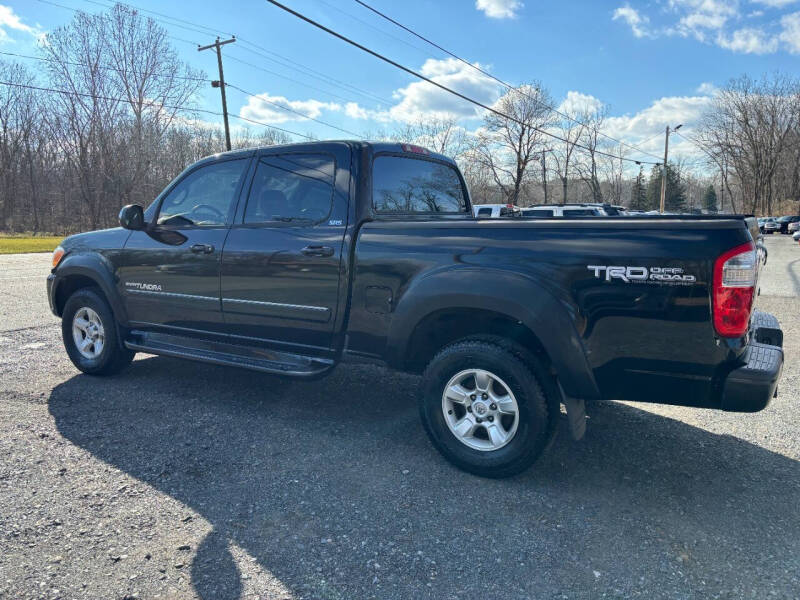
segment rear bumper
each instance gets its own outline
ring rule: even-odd
[[[722,390],[721,407],[725,411],[744,412],[757,412],[766,407],[771,399],[777,395],[777,387],[784,360],[782,347],[783,335],[776,317],[757,310],[753,316],[753,324],[752,340],[745,352],[744,359],[747,363],[730,372],[725,379]]]

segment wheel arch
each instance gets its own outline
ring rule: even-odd
[[[388,336],[387,363],[403,370],[418,371],[441,347],[458,339],[473,336],[499,336],[509,339],[542,358],[553,370],[566,395],[582,398],[598,398],[599,392],[582,343],[569,313],[546,289],[530,278],[510,271],[472,268],[448,270],[429,276],[410,287],[397,304]]]
[[[127,322],[127,316],[122,302],[116,290],[115,279],[110,268],[100,256],[84,255],[79,254],[65,257],[56,270],[57,277],[53,292],[53,305],[57,315],[62,316],[64,307],[69,297],[78,290],[89,287],[94,287],[98,288],[110,306],[115,320],[118,324]]]

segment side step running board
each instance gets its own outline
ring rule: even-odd
[[[139,331],[133,330],[124,342],[127,348],[135,351],[200,361],[227,366],[232,366],[292,377],[317,377],[332,369],[335,363],[331,360],[224,342],[210,342],[193,338],[166,334]]]

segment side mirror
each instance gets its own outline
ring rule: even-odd
[[[144,211],[142,206],[134,204],[123,206],[119,214],[119,220],[121,227],[131,230],[143,230],[145,225],[144,216]]]

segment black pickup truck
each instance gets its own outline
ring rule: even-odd
[[[576,438],[583,434],[585,400],[622,399],[747,412],[762,410],[775,393],[783,361],[782,333],[775,317],[753,310],[760,266],[756,219],[743,217],[672,216],[505,219],[474,219],[466,184],[453,161],[414,145],[341,141],[267,147],[214,155],[188,167],[145,209],[132,204],[121,209],[120,228],[69,236],[55,252],[47,285],[51,309],[62,318],[63,339],[70,358],[81,372],[98,375],[118,372],[139,352],[180,357],[296,377],[318,377],[343,361],[379,361],[394,369],[423,374],[419,394],[420,415],[433,444],[457,466],[486,477],[509,476],[531,465],[553,436],[563,403]]]

